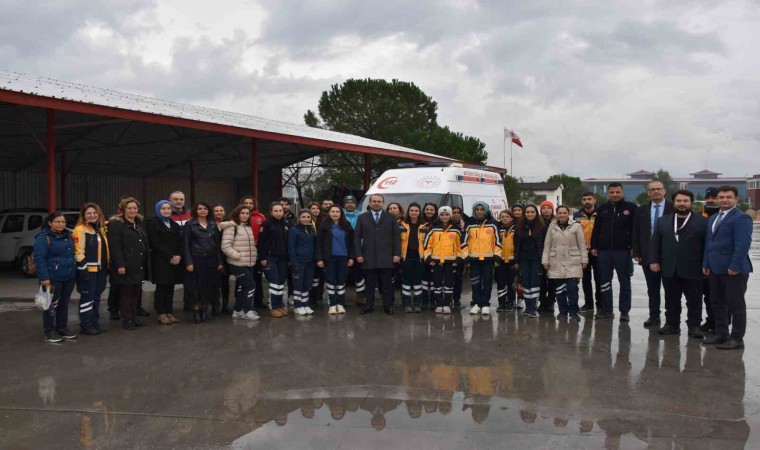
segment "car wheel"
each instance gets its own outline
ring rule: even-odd
[[[25,278],[30,278],[36,276],[36,271],[32,271],[33,261],[33,251],[30,249],[22,249],[19,255],[19,264],[21,271]]]

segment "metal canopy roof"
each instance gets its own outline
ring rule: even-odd
[[[279,168],[308,158],[328,150],[338,150],[396,157],[420,161],[454,161],[440,156],[356,136],[237,113],[178,103],[105,89],[0,70],[0,170],[19,170],[40,171],[44,169],[46,121],[46,109],[56,109],[57,152],[66,152],[68,169],[70,173],[132,174],[139,176],[187,176],[189,162],[194,160],[199,176],[214,178],[240,178],[250,176],[251,160],[251,138],[257,138],[260,170]]]

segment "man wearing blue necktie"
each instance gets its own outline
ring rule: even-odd
[[[647,184],[647,192],[650,202],[639,206],[635,212],[632,235],[632,256],[641,266],[646,280],[649,311],[649,317],[644,323],[645,327],[657,326],[661,324],[661,294],[662,278],[660,273],[651,270],[650,265],[651,261],[649,252],[652,234],[658,219],[665,215],[674,214],[673,203],[665,198],[666,192],[665,185],[661,181],[655,180]]]
[[[717,199],[720,206],[720,213],[709,218],[703,262],[703,273],[709,277],[710,285],[710,297],[715,318],[715,336],[704,340],[703,345],[715,345],[720,349],[744,349],[743,339],[746,329],[746,309],[745,296],[749,274],[753,271],[749,253],[752,238],[753,224],[751,217],[736,208],[739,200],[737,187],[721,185],[718,189]]]

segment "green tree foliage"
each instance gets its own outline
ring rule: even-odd
[[[673,179],[668,171],[660,168],[655,175],[654,180],[660,181],[664,184],[666,191],[666,197],[668,198],[679,189],[679,185]]]
[[[437,122],[437,103],[413,83],[395,80],[389,81],[377,79],[349,79],[343,83],[331,86],[330,90],[322,93],[318,105],[318,113],[309,109],[303,117],[306,125],[355,135],[477,164],[485,164],[487,157],[484,142],[440,126]],[[342,153],[323,154],[322,163],[325,167],[324,176],[320,177],[312,191],[319,195],[329,190],[331,185],[362,186],[364,155]],[[391,158],[372,156],[370,162],[372,180],[388,169],[396,166],[398,161]]]
[[[561,183],[564,188],[562,196],[565,204],[572,207],[581,208],[581,195],[590,189],[586,186],[585,186],[580,178],[571,176],[562,173],[550,176],[547,181],[554,183]]]

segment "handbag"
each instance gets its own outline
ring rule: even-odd
[[[51,286],[46,287],[41,285],[38,292],[35,297],[35,304],[39,309],[43,311],[47,311],[50,307],[52,301],[53,295],[53,287]]]

